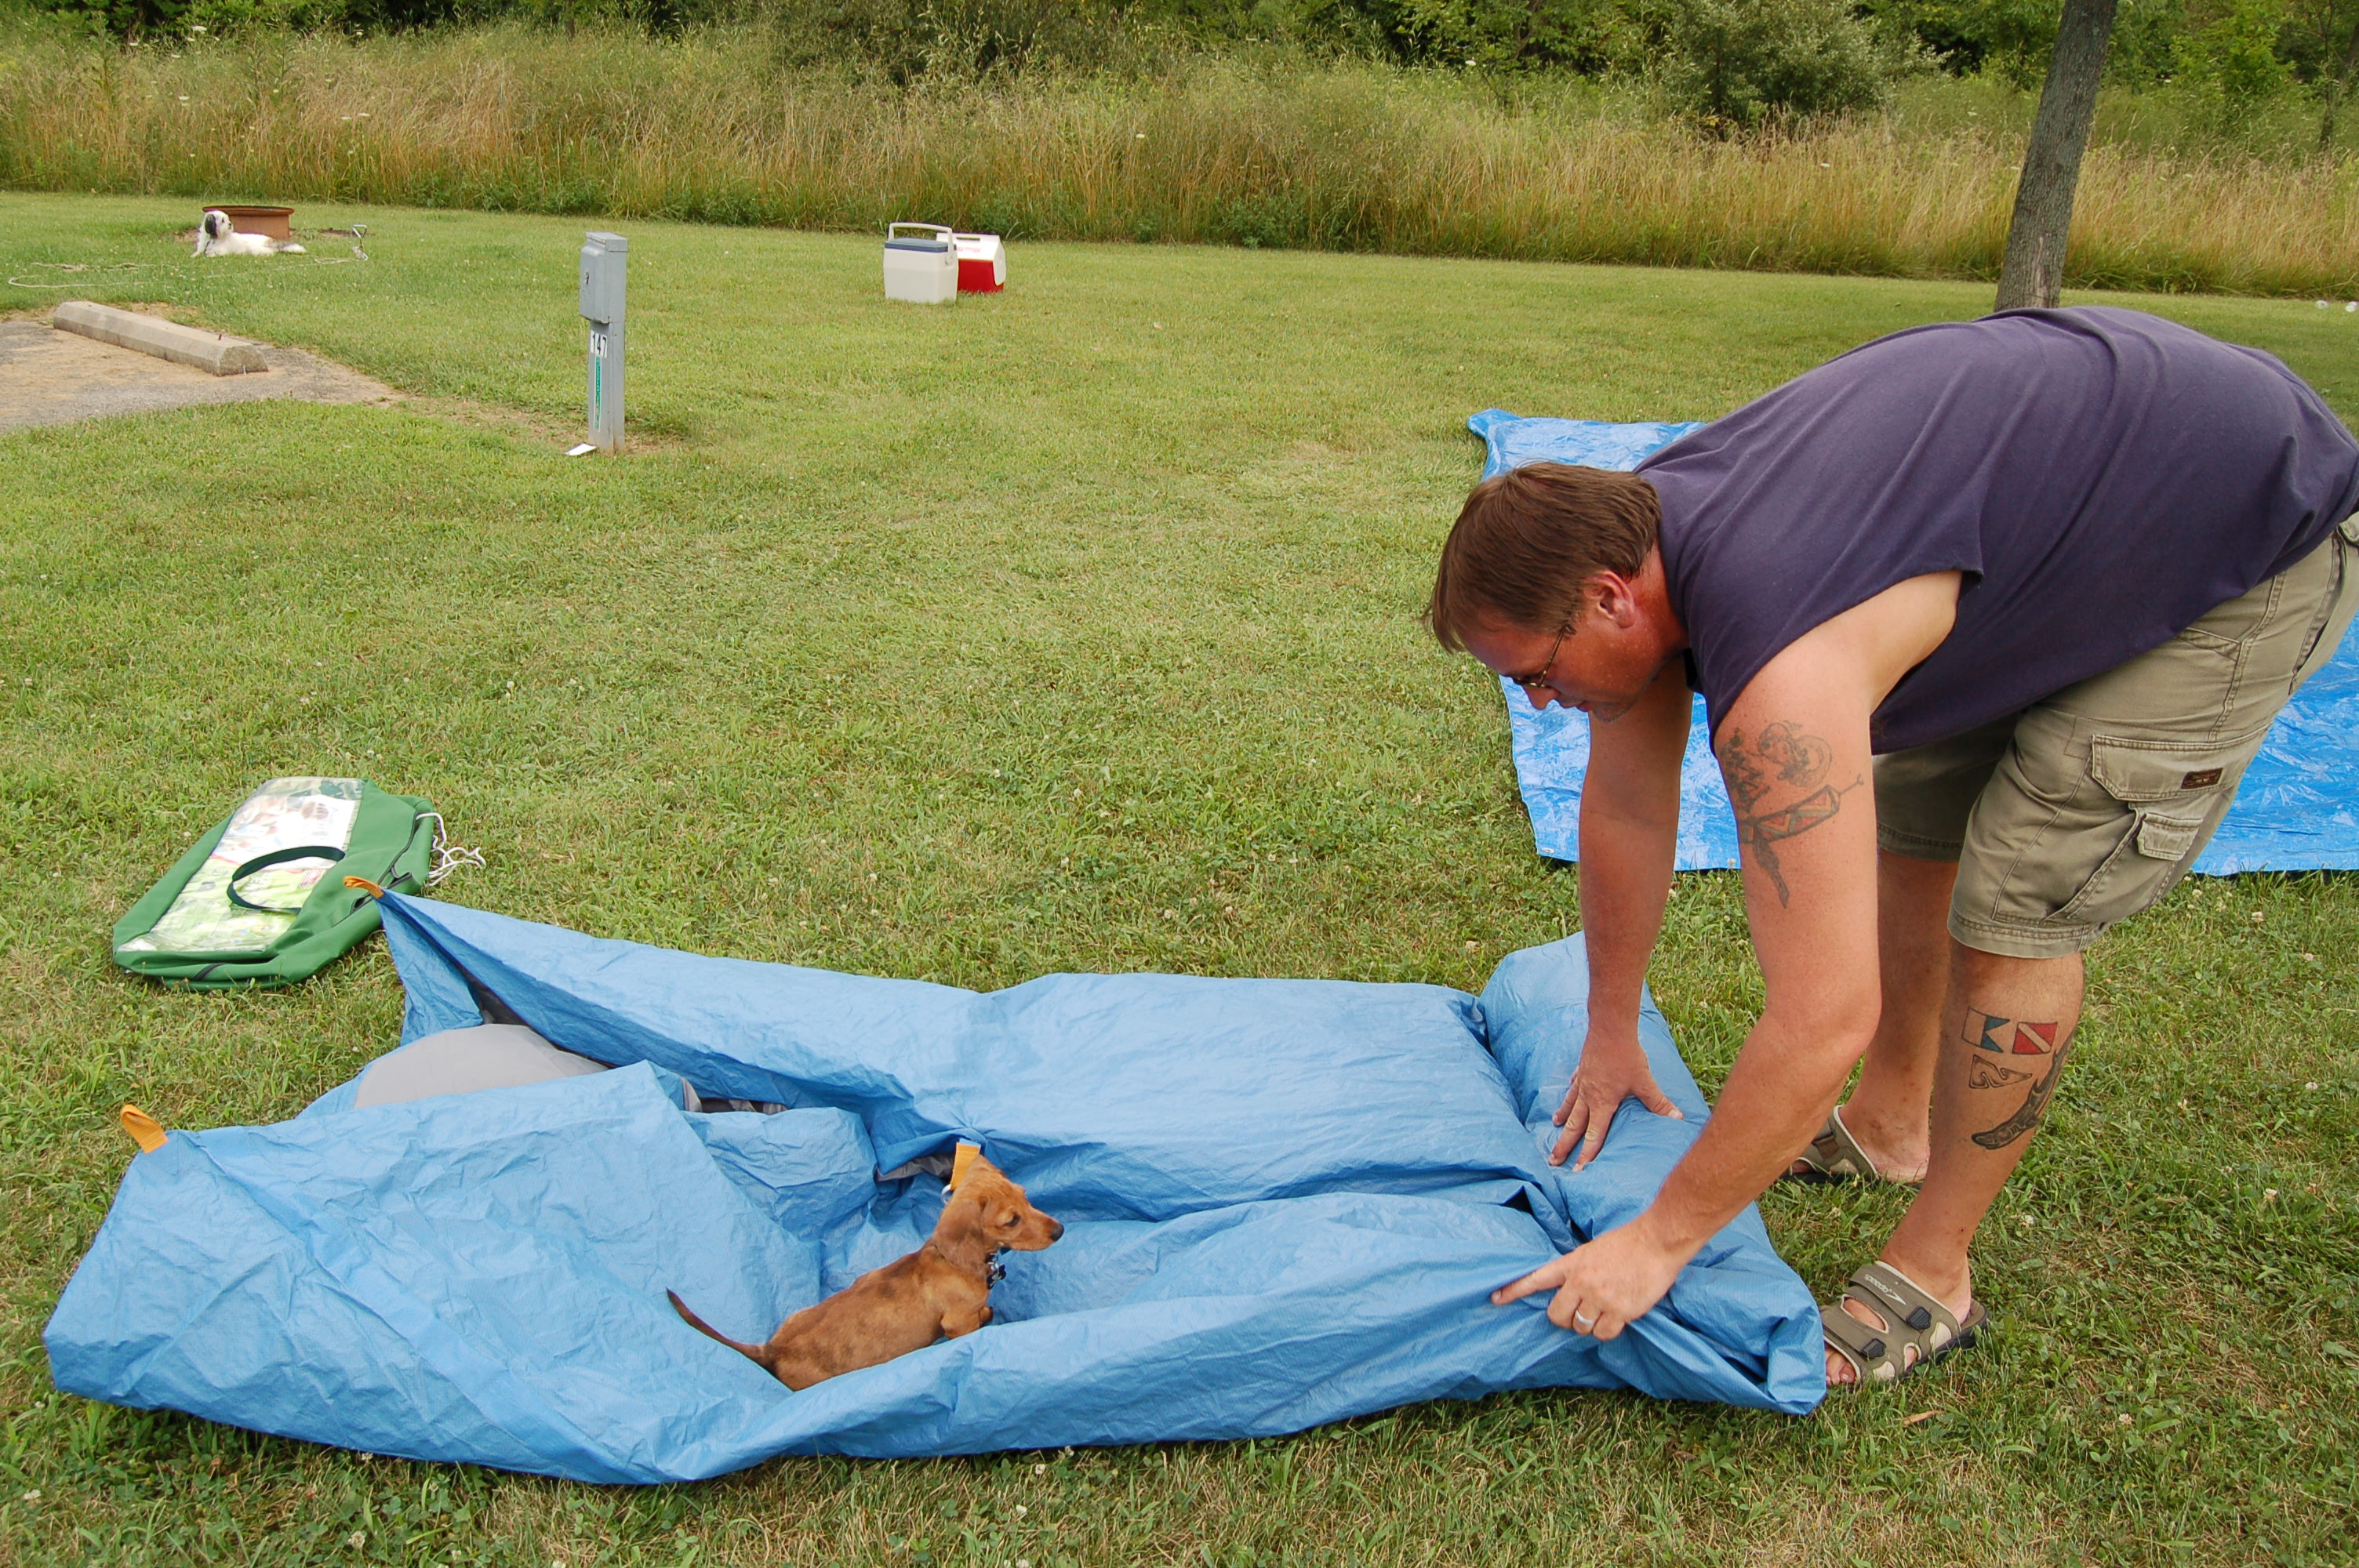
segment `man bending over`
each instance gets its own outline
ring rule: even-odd
[[[1767,997],[1706,1128],[1645,1213],[1498,1292],[1501,1303],[1553,1287],[1552,1320],[1606,1340],[1655,1304],[1701,1245],[1788,1171],[1922,1185],[1883,1251],[1825,1314],[1830,1381],[1893,1378],[1970,1339],[1984,1314],[1973,1292],[1968,1243],[2050,1103],[2081,1014],[2083,952],[2110,926],[2160,900],[2202,850],[2280,707],[2333,653],[2359,601],[2359,446],[2317,395],[2275,359],[2128,309],[2028,310],[1898,332],[1838,358],[1671,445],[1630,474],[1539,463],[1478,485],[1445,543],[1429,614],[1437,637],[1519,684],[1536,705],[1568,703],[1593,720],[1580,822],[1581,907],[1591,976],[1589,1029],[1553,1158],[1592,1159],[1625,1097],[1667,1112],[1637,1041],[1641,986],[1669,890],[1690,691],[1701,693],[1737,823],[1747,916]],[[1864,1054],[1849,1102],[1834,1102]]]

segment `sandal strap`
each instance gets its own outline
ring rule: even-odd
[[[1887,1380],[1897,1375],[1897,1362],[1886,1337],[1870,1325],[1862,1323],[1838,1304],[1821,1308],[1823,1336],[1827,1346],[1847,1359],[1861,1380]]]
[[[1894,1325],[1894,1332],[1905,1331],[1920,1340],[1920,1348],[1929,1350],[1945,1346],[1957,1337],[1962,1324],[1940,1301],[1895,1267],[1879,1260],[1865,1265],[1853,1275],[1845,1297],[1859,1297]],[[1930,1342],[1938,1336],[1939,1345]]]
[[[1940,1301],[1892,1265],[1876,1260],[1854,1272],[1844,1292],[1844,1299],[1859,1302],[1886,1325],[1883,1329],[1859,1320],[1839,1303],[1821,1309],[1824,1338],[1829,1346],[1851,1361],[1862,1379],[1886,1381],[1937,1358],[1964,1342],[1964,1326]],[[1918,1351],[1913,1362],[1904,1354],[1910,1346]]]
[[[1879,1169],[1850,1132],[1840,1116],[1841,1107],[1832,1108],[1821,1130],[1812,1141],[1804,1160],[1826,1175],[1877,1181],[1885,1180]]]

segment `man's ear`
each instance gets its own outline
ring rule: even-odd
[[[1609,570],[1600,570],[1586,579],[1582,586],[1582,605],[1576,621],[1586,619],[1593,607],[1595,612],[1618,629],[1626,631],[1635,626],[1639,615],[1639,608],[1634,585],[1629,579]]]

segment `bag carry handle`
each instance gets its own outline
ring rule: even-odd
[[[300,906],[285,908],[255,903],[243,896],[238,884],[250,875],[277,865],[299,860],[322,859],[332,862],[342,860],[345,852],[342,848],[325,845],[294,847],[270,852],[246,860],[233,871],[226,887],[227,897],[234,906],[262,913],[294,914],[300,913]]]

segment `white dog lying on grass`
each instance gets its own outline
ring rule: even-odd
[[[306,254],[303,245],[290,242],[279,242],[261,234],[235,232],[227,213],[218,209],[205,211],[200,225],[195,252],[195,256],[225,255],[263,256],[279,253]]]

